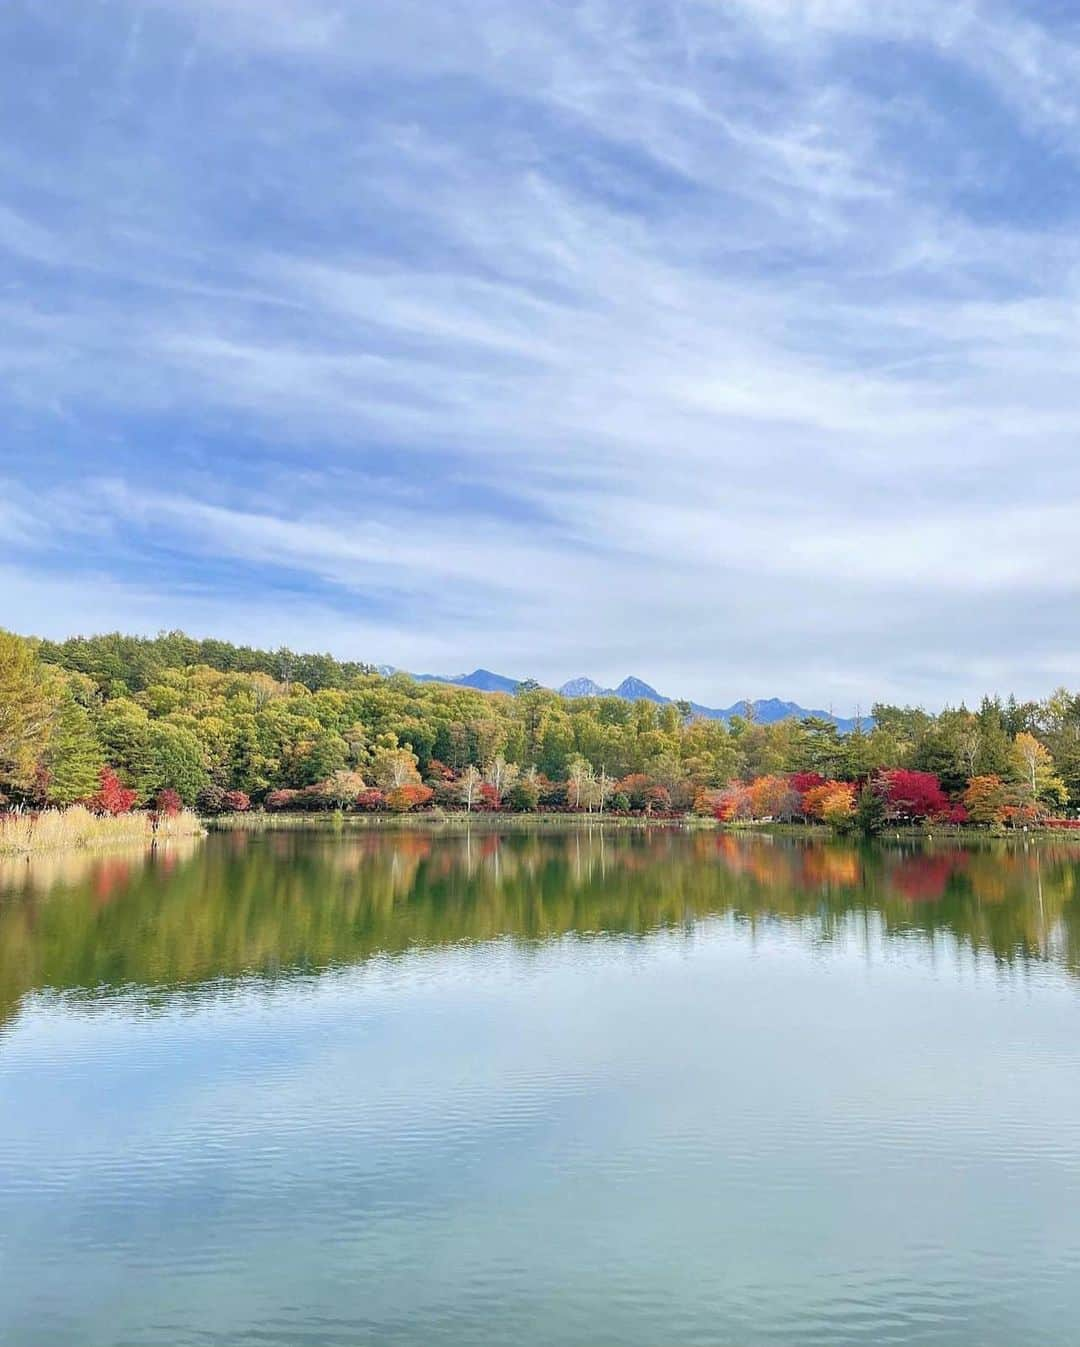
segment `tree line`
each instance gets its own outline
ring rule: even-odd
[[[102,809],[154,804],[164,795],[209,813],[254,806],[272,809],[559,809],[670,814],[696,809],[728,818],[817,818],[840,825],[929,816],[994,823],[1080,808],[1080,696],[1061,689],[1039,703],[987,696],[977,708],[956,707],[933,714],[917,708],[875,704],[870,721],[846,735],[820,717],[760,724],[748,713],[726,722],[695,717],[686,703],[629,702],[615,697],[565,698],[530,681],[508,695],[381,674],[370,665],[284,650],[264,651],[170,632],[153,639],[106,635],[54,643],[0,632],[0,792],[7,804],[40,807],[95,800]]]

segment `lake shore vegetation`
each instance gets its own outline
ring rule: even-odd
[[[881,704],[849,734],[820,716],[758,724],[750,713],[725,721],[694,715],[688,703],[563,696],[526,680],[511,695],[381,673],[365,664],[195,640],[175,631],[152,639],[109,635],[53,643],[0,632],[0,803],[15,837],[35,827],[41,837],[60,828],[53,813],[79,806],[69,830],[90,836],[84,815],[106,822],[140,811],[152,819],[174,819],[185,809],[206,818],[339,814],[350,818],[484,816],[578,817],[657,821],[694,817],[735,827],[767,822],[873,834],[887,828],[931,825],[990,830],[1080,826],[1080,697],[1062,688],[1040,703],[986,696],[977,709],[947,708],[939,713]]]
[[[74,805],[64,809],[18,810],[0,813],[0,857],[28,856],[67,850],[84,849],[152,846],[183,837],[197,836],[205,830],[194,811],[182,810],[173,815],[149,811],[129,812],[117,815],[96,813],[81,805]]]

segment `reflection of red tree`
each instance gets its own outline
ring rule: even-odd
[[[917,902],[932,902],[941,900],[951,877],[965,866],[967,857],[959,854],[915,854],[902,860],[892,871],[889,877],[890,886],[908,901]]]
[[[178,855],[175,851],[165,848],[156,852],[155,857],[156,868],[162,873],[166,875],[171,873],[176,869],[179,859]]]
[[[128,859],[116,858],[101,861],[95,869],[92,880],[92,889],[96,907],[104,907],[115,899],[121,890],[127,887],[132,873],[132,862]]]

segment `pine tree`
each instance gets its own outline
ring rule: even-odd
[[[887,809],[886,802],[882,792],[869,782],[862,789],[859,795],[855,815],[855,826],[862,835],[869,837],[878,835],[885,828]]]
[[[87,710],[77,702],[69,687],[65,686],[58,691],[58,702],[42,764],[45,770],[46,796],[50,804],[65,806],[92,796],[97,788],[104,763],[104,757]]]

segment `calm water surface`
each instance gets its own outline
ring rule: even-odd
[[[0,1342],[18,1347],[219,1347],[371,1344],[548,1347],[909,1343],[991,1347],[1080,1344],[1080,851],[1063,846],[865,850],[760,838],[657,832],[496,837],[227,835],[154,857],[77,858],[0,870]]]

